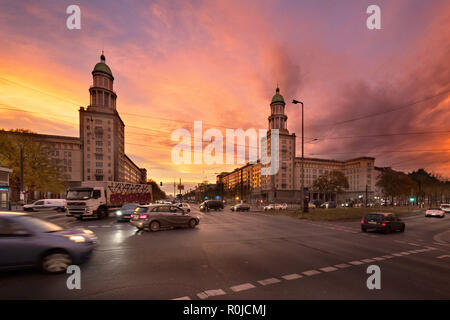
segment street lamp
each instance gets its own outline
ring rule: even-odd
[[[302,108],[302,116],[301,114],[302,122],[302,143],[301,162],[301,211],[302,215],[305,211],[304,204],[304,103],[300,101],[298,101],[294,99],[292,102],[294,104],[301,104]]]

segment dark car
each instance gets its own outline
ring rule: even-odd
[[[8,212],[0,212],[0,269],[14,269],[32,267],[39,267],[47,272],[52,273],[64,272],[71,264],[80,264],[88,258],[92,252],[97,238],[92,231],[80,228],[66,229],[60,226],[45,220],[24,213]]]
[[[222,200],[207,200],[200,204],[200,211],[207,211],[214,210],[216,211],[225,209],[224,208],[224,206]]]
[[[131,216],[137,207],[139,207],[139,204],[133,203],[126,203],[117,211],[116,212],[116,216],[118,221],[129,221]]]
[[[199,224],[200,218],[196,215],[187,212],[175,205],[149,205],[147,206],[141,206],[131,215],[130,223],[140,230],[145,229],[152,231],[158,231],[162,228],[175,227],[185,227],[194,228]]]
[[[395,214],[391,213],[368,213],[361,221],[361,228],[362,232],[367,232],[368,230],[383,231],[384,233],[388,233],[392,231],[397,231],[404,232],[405,228],[405,223],[398,218]]]
[[[250,205],[249,205],[245,203],[241,203],[231,207],[231,211],[236,211],[234,212],[241,211],[250,211]]]

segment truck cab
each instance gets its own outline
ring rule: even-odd
[[[77,187],[75,188],[69,188],[67,194],[67,210],[69,216],[73,216],[79,220],[83,219],[83,217],[96,217],[100,219],[108,216],[107,198],[105,191],[103,187]]]

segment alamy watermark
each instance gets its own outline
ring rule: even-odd
[[[172,132],[171,136],[171,140],[179,143],[173,147],[171,154],[172,162],[178,165],[183,164],[187,165],[194,164],[205,164],[209,165],[214,164],[245,164],[247,161],[252,164],[257,163],[258,159],[262,165],[261,170],[261,175],[275,175],[279,169],[279,129],[271,129],[269,135],[267,129],[248,129],[245,131],[242,129],[225,129],[225,139],[221,131],[215,128],[211,128],[203,132],[203,125],[201,120],[199,121],[194,121],[194,131],[192,136],[190,131],[186,129],[177,129]],[[204,149],[203,142],[210,142]],[[270,155],[268,155],[268,146],[270,140]],[[245,157],[248,149],[248,159]],[[248,145],[245,143],[248,139]]]

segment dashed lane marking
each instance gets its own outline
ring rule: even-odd
[[[234,292],[238,292],[251,289],[256,287],[253,284],[249,283],[245,283],[243,284],[237,285],[229,288]]]
[[[207,299],[208,297],[208,295],[206,293],[202,292],[201,293],[197,293],[197,297],[198,297],[203,300],[203,299]]]
[[[171,300],[191,300],[190,297],[186,296],[182,297],[173,299]]]
[[[203,292],[209,296],[207,297],[213,296],[217,296],[224,295],[227,293],[224,290],[220,289],[216,289],[212,290],[207,290]]]
[[[448,258],[446,257],[450,258],[450,255],[443,255],[436,257],[439,259]]]
[[[326,267],[318,269],[324,272],[330,272],[338,270],[337,268],[333,267],[329,266],[331,267]]]
[[[311,276],[316,275],[321,273],[320,271],[314,270],[309,270],[301,273],[303,273],[303,274],[307,276]]]
[[[382,257],[381,257],[374,257],[373,260],[377,261],[381,261],[386,259]]]
[[[350,261],[352,262],[348,262],[352,265],[360,265],[365,264],[363,262],[359,261]]]
[[[286,275],[282,276],[283,279],[288,280],[292,280],[300,278],[304,277],[303,276],[298,274],[288,274],[290,275]]]
[[[269,278],[267,279],[262,280],[256,282],[258,282],[258,283],[264,286],[272,284],[282,282],[279,279],[275,278]]]
[[[338,264],[334,266],[341,269],[346,268],[351,266],[351,265],[343,263],[344,264]]]
[[[362,259],[364,260],[360,260],[365,263],[370,263],[376,261],[372,259]]]

